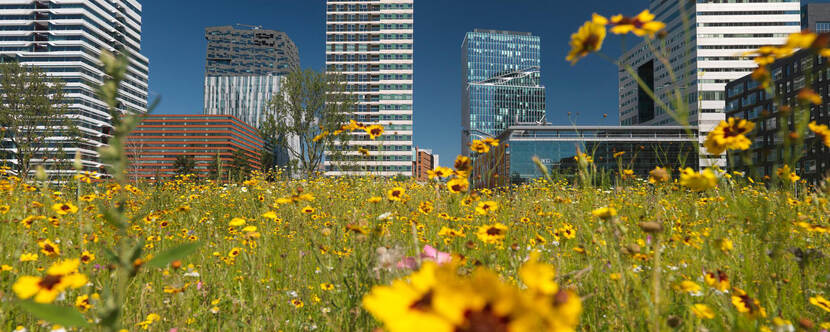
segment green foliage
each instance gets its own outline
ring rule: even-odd
[[[176,170],[176,175],[185,175],[194,174],[196,167],[196,162],[193,156],[185,155],[181,155],[176,158],[173,166]]]
[[[29,312],[37,318],[67,327],[88,327],[89,324],[84,317],[76,309],[50,304],[36,303],[32,301],[22,301],[18,303],[20,307]]]

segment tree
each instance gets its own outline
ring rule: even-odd
[[[240,180],[246,177],[251,171],[251,169],[248,158],[245,153],[242,149],[238,149],[233,152],[230,166],[231,172],[231,177],[235,180]]]
[[[209,179],[216,181],[221,181],[222,177],[222,166],[221,159],[219,153],[217,153],[215,158],[211,162],[208,167],[208,175]]]
[[[281,83],[280,92],[273,97],[270,103],[271,114],[267,117],[260,130],[264,135],[268,136],[296,160],[299,171],[310,177],[318,170],[323,160],[325,151],[338,151],[334,145],[345,145],[350,135],[339,130],[344,123],[348,122],[354,109],[354,97],[347,92],[347,88],[338,75],[307,70],[290,72]]]
[[[21,177],[26,177],[34,167],[33,163],[44,164],[51,161],[56,165],[61,160],[69,160],[64,151],[64,147],[76,145],[80,132],[70,117],[71,113],[64,100],[63,83],[56,79],[50,79],[39,67],[27,66],[14,62],[0,64],[0,129],[2,129],[2,141],[3,159],[16,160],[15,169]]]
[[[195,160],[192,156],[185,155],[181,155],[176,158],[173,166],[176,170],[176,175],[183,175],[194,174],[196,165]]]

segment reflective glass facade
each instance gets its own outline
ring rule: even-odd
[[[206,76],[277,75],[283,75],[300,67],[300,62],[297,48],[294,43],[284,32],[259,28],[247,29],[235,28],[231,26],[207,27],[204,36],[208,40],[206,62]]]
[[[542,120],[545,114],[545,88],[541,83],[541,38],[528,33],[477,29],[467,34],[462,45],[462,66],[463,70],[462,99],[462,152],[469,155],[468,144],[472,139],[490,136],[497,136],[511,124],[536,122]]]

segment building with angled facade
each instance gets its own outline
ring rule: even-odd
[[[830,32],[830,3],[821,3],[815,2],[802,5],[802,17],[801,21],[802,25],[802,30],[807,29],[817,33],[823,33]]]
[[[255,128],[230,115],[161,115],[151,114],[131,133],[126,142],[127,153],[131,163],[129,171],[130,178],[136,180],[155,180],[171,178],[178,172],[174,165],[177,158],[184,156],[195,160],[195,175],[205,179],[213,172],[219,173],[222,179],[227,179],[227,171],[233,169],[235,154],[240,155],[249,170],[259,170],[263,143]]]
[[[725,100],[724,88],[727,83],[750,73],[757,67],[752,58],[740,55],[764,45],[783,45],[790,33],[801,31],[801,5],[799,1],[789,0],[728,1],[724,0],[650,0],[649,10],[656,16],[656,20],[666,23],[665,36],[662,41],[652,40],[653,46],[664,42],[668,50],[669,68],[655,58],[646,41],[636,45],[619,58],[620,63],[631,67],[664,104],[672,105],[671,99],[675,90],[680,90],[690,109],[687,120],[690,125],[699,127],[701,134],[700,141],[724,119]],[[653,101],[624,67],[620,67],[618,75],[619,83],[619,116],[621,125],[678,125],[667,110]],[[726,157],[703,154],[699,157],[702,166],[716,165],[726,167]]]
[[[737,152],[731,160],[730,169],[744,172],[755,177],[774,176],[777,168],[782,167],[787,159],[786,153],[793,148],[786,148],[785,141],[791,133],[796,131],[796,112],[791,111],[798,109],[798,95],[804,88],[810,88],[822,97],[823,103],[819,105],[809,105],[809,121],[814,121],[821,125],[830,125],[830,71],[827,67],[827,59],[806,50],[802,50],[787,58],[781,59],[767,66],[772,78],[771,86],[775,94],[770,94],[748,75],[726,84],[726,116],[749,120],[755,123],[755,130],[750,133],[752,144],[747,152],[749,158],[745,160],[741,157],[742,152]],[[795,172],[804,179],[814,183],[823,180],[830,170],[830,150],[812,131],[807,130],[801,157],[796,163]],[[780,105],[772,96],[776,96],[789,108],[782,111]]]
[[[370,140],[367,135],[356,133],[349,143],[349,149],[340,155],[334,151],[327,151],[324,166],[327,175],[359,175],[370,174],[382,176],[408,176],[412,175],[413,149],[413,98],[414,0],[326,0],[326,72],[341,74],[357,103],[353,116],[356,121],[369,125],[382,124],[386,131],[382,137],[376,140]],[[361,147],[371,151],[367,157],[356,150]]]
[[[284,32],[244,26],[218,26],[206,28],[205,33],[207,44],[204,92],[204,114],[217,114],[232,115],[256,128],[266,119],[269,102],[274,94],[279,92],[280,83],[283,76],[300,67],[299,53],[295,44]]]
[[[120,111],[127,113],[145,113],[147,109],[149,60],[141,54],[142,6],[138,0],[8,0],[0,2],[0,61],[40,67],[48,76],[61,79],[65,84],[64,93],[66,105],[81,134],[78,142],[72,142],[63,137],[46,137],[45,141],[55,147],[62,147],[68,160],[47,162],[37,156],[31,161],[35,164],[46,164],[48,172],[55,174],[67,174],[76,172],[71,169],[71,160],[76,153],[80,154],[84,169],[100,172],[104,165],[99,161],[97,149],[107,143],[113,128],[108,106],[97,97],[96,91],[103,82],[105,75],[99,60],[102,50],[130,54],[128,70],[119,92]],[[4,162],[15,163],[16,159]]]
[[[462,154],[469,155],[469,143],[475,139],[496,136],[513,124],[544,121],[546,109],[545,88],[541,83],[541,38],[525,32],[476,29],[467,33],[462,44],[462,139],[461,144]]]
[[[498,187],[523,183],[543,176],[534,162],[534,156],[552,172],[567,177],[574,177],[578,168],[576,159],[577,153],[584,153],[591,157],[598,171],[614,174],[619,171],[618,162],[614,155],[623,151],[621,157],[624,168],[633,170],[636,176],[643,178],[648,177],[648,172],[659,166],[674,172],[680,167],[689,167],[697,169],[699,160],[695,146],[699,129],[695,127],[665,126],[563,126],[528,124],[518,124],[508,128],[497,137],[501,144],[494,148],[483,158],[476,158],[473,165],[472,184],[475,188],[489,187]]]

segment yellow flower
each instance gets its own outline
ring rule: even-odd
[[[596,22],[600,16],[595,14],[595,21],[590,21],[586,22],[579,28],[577,32],[571,35],[570,45],[571,49],[566,58],[572,65],[591,53],[599,51],[602,47],[603,42],[606,36],[606,28],[604,23],[598,23]]]
[[[10,206],[8,205],[0,205],[0,214],[5,214],[9,212],[10,210]]]
[[[329,131],[324,131],[319,134],[315,136],[312,140],[313,142],[317,142],[325,138],[330,134]]]
[[[334,285],[330,283],[321,283],[320,286],[321,289],[325,291],[329,291],[334,289]]]
[[[814,121],[810,123],[809,122],[808,126],[811,131],[814,132],[819,139],[825,146],[830,147],[830,128],[826,125],[819,125]]]
[[[149,326],[157,321],[161,320],[161,318],[158,314],[152,313],[147,315],[145,320],[135,325],[142,327],[141,328],[145,330],[149,329]]]
[[[822,105],[822,97],[816,93],[816,92],[809,88],[804,88],[798,93],[797,98],[798,100],[806,103],[810,103],[814,105]]]
[[[598,217],[604,220],[610,219],[616,216],[617,216],[617,211],[615,208],[611,207],[601,207],[603,208],[599,208],[592,211],[592,215],[596,217]]]
[[[704,304],[694,304],[691,308],[692,313],[697,317],[703,319],[712,319],[716,316],[714,312],[708,305]]]
[[[486,215],[497,210],[499,206],[497,202],[493,201],[486,201],[482,202],[479,202],[475,210],[478,214],[482,215]]]
[[[92,306],[88,295],[79,295],[81,296],[77,296],[75,302],[75,306],[80,312],[84,313],[89,310]]]
[[[704,146],[709,154],[715,155],[719,155],[728,149],[733,150],[748,150],[752,142],[745,136],[754,129],[755,124],[749,121],[742,119],[730,118],[726,121],[723,121],[711,132],[707,136],[704,142]]]
[[[453,173],[452,169],[451,169],[447,167],[437,167],[437,168],[433,170],[429,170],[427,173],[429,177],[429,179],[440,178],[444,178],[449,177]]]
[[[85,275],[76,272],[80,263],[79,259],[70,259],[57,262],[48,269],[45,277],[23,276],[18,279],[13,286],[13,290],[19,298],[24,299],[33,298],[35,302],[42,303],[51,303],[65,290],[69,288],[79,288],[86,284],[88,280]]]
[[[726,252],[730,251],[734,248],[733,243],[734,242],[727,238],[723,238],[716,241],[716,244],[721,251]]]
[[[671,178],[670,174],[667,169],[658,166],[653,170],[649,172],[649,183],[655,184],[656,183],[663,183],[668,182]]]
[[[626,34],[631,32],[640,37],[647,35],[651,38],[657,32],[665,28],[665,24],[658,21],[654,21],[655,16],[647,10],[641,11],[641,13],[634,17],[625,17],[622,15],[616,15],[611,18],[611,22],[614,26],[611,28],[611,32],[615,34]]]
[[[704,280],[706,284],[722,292],[728,290],[730,287],[730,283],[727,275],[722,271],[718,269],[717,273],[713,272],[708,272],[704,274]]]
[[[703,191],[717,187],[718,179],[711,169],[706,169],[700,173],[696,172],[690,168],[681,169],[680,184],[694,191]]]
[[[749,297],[746,292],[738,288],[733,288],[733,296],[730,298],[733,304],[739,312],[745,314],[750,318],[754,319],[760,317],[765,317],[767,316],[766,312],[764,308],[760,306],[760,302],[756,299]]]
[[[50,257],[57,256],[61,255],[60,254],[60,248],[54,243],[50,240],[49,239],[45,239],[45,240],[38,241],[38,245],[41,249],[41,252]]]
[[[279,219],[279,218],[276,212],[272,211],[265,212],[267,213],[262,214],[262,217],[273,220]]]
[[[301,209],[301,212],[305,214],[309,214],[314,213],[315,209],[313,207],[309,206],[305,206],[305,207]]]
[[[434,207],[431,202],[427,201],[426,201],[419,203],[419,211],[424,214],[427,215],[433,211],[434,209]]]
[[[374,124],[374,125],[367,126],[364,130],[369,136],[371,140],[375,140],[377,137],[381,136],[384,132],[384,128],[383,126],[378,124]]]
[[[469,157],[458,155],[454,163],[454,166],[457,172],[462,173],[469,173],[472,169],[472,163]]]
[[[35,261],[38,259],[38,255],[35,253],[24,253],[20,255],[19,260],[20,262],[24,262]]]
[[[73,214],[77,212],[78,208],[75,206],[69,203],[57,203],[53,205],[52,206],[52,210],[56,212],[56,213],[60,215]]]
[[[377,203],[382,201],[383,199],[383,198],[378,196],[374,196],[367,199],[368,202],[373,203]]]
[[[481,140],[485,143],[494,147],[495,147],[499,146],[500,142],[498,139],[488,137]]]
[[[688,293],[697,293],[701,291],[702,290],[701,286],[694,282],[689,280],[685,280],[675,285],[675,289],[681,292]]]
[[[242,249],[237,247],[233,247],[228,253],[228,257],[232,258],[236,258],[242,251]]]
[[[813,297],[812,296],[809,300],[810,303],[816,306],[817,306],[825,311],[830,312],[830,303],[827,299],[820,295],[817,296]]]
[[[523,283],[532,291],[546,295],[551,295],[555,294],[559,291],[559,287],[555,280],[555,270],[553,266],[548,264],[539,262],[539,252],[534,250],[530,254],[528,259],[519,269],[518,274]]]
[[[246,224],[246,220],[242,218],[236,217],[229,222],[229,226],[234,227],[236,227],[241,226]]]
[[[485,142],[479,140],[475,140],[470,143],[470,149],[475,152],[481,154],[485,154],[489,152],[490,150],[490,145],[485,143]]]
[[[478,239],[485,243],[494,244],[501,243],[505,237],[508,227],[500,223],[497,223],[492,225],[484,225],[479,227],[476,235]]]
[[[801,178],[797,174],[790,169],[789,165],[785,165],[782,167],[777,169],[776,172],[777,176],[781,179],[788,179],[793,183],[797,182]]]
[[[361,155],[365,156],[369,156],[370,154],[369,150],[365,148],[361,147],[357,149],[359,150],[358,151]]]
[[[809,31],[806,30],[790,34],[786,43],[784,47],[792,49],[801,49],[808,48],[812,47],[818,36],[819,35]]]
[[[391,201],[401,201],[404,196],[405,192],[404,188],[400,187],[395,187],[387,191],[387,198]]]
[[[79,259],[84,264],[88,264],[95,260],[95,255],[93,254],[88,251],[83,251]]]
[[[294,305],[294,307],[299,309],[300,308],[304,307],[304,304],[302,300],[296,298],[291,300],[292,305]]]

